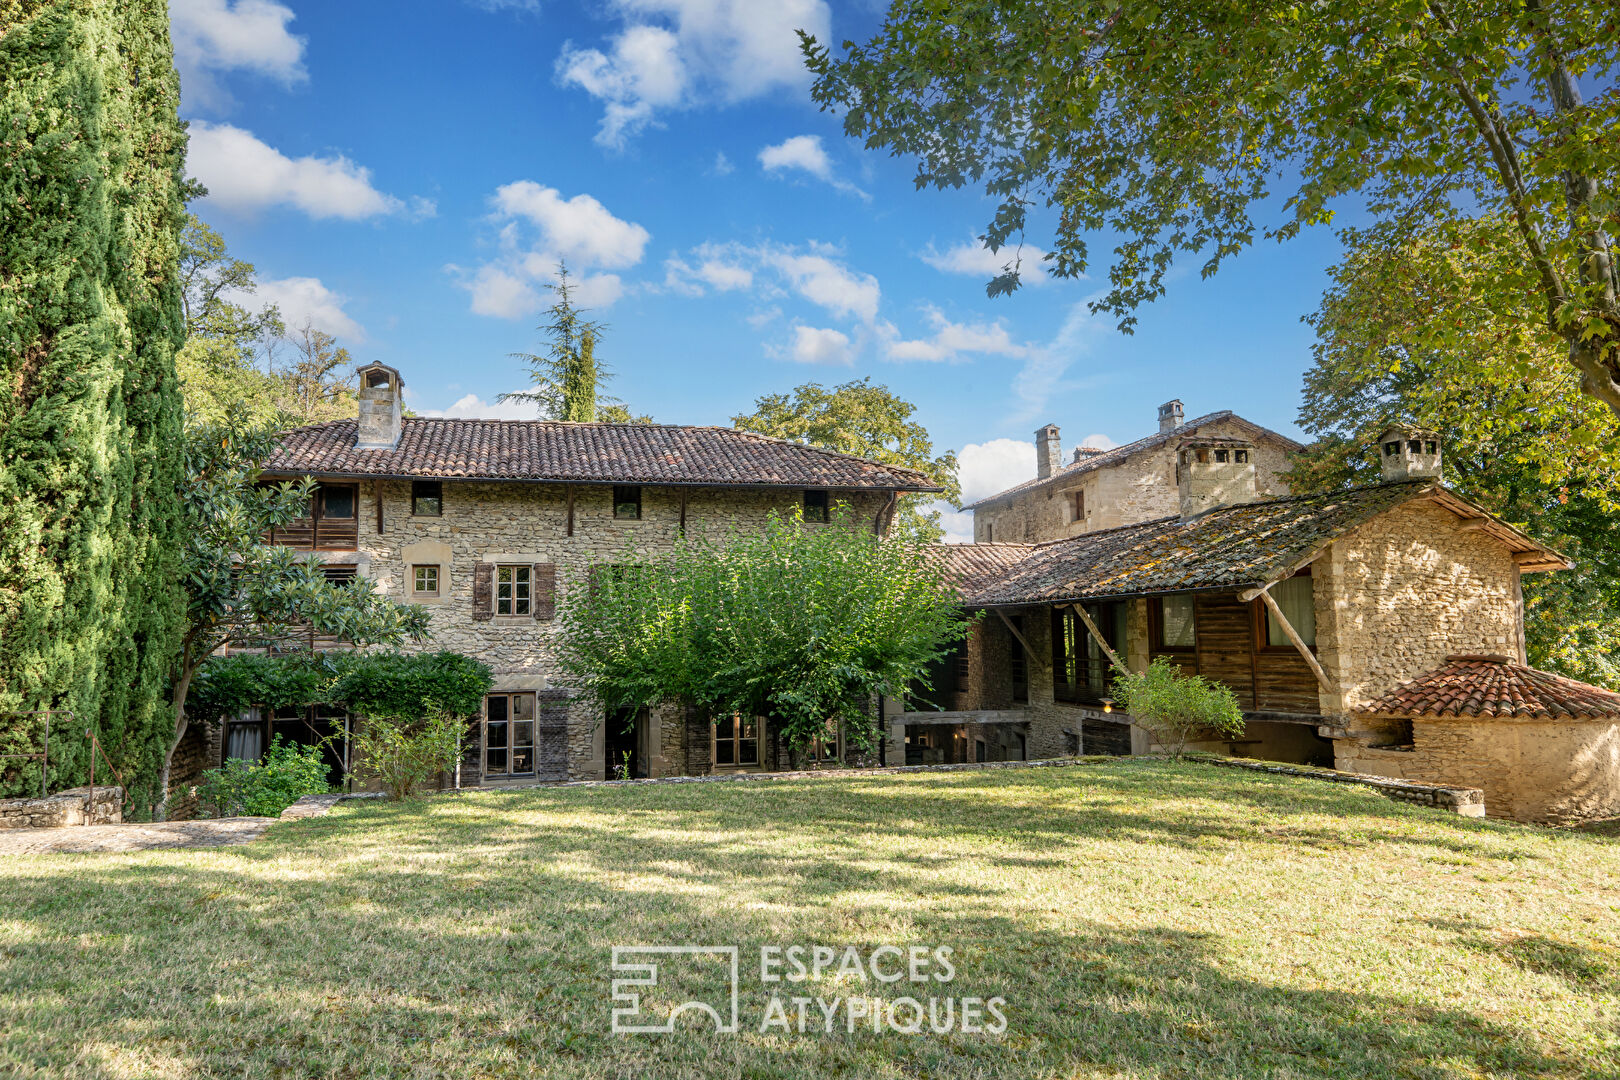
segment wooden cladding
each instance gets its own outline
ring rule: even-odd
[[[267,538],[269,543],[301,550],[330,551],[355,551],[358,546],[358,484],[318,484],[312,499],[309,516],[295,520],[272,530]]]
[[[1155,651],[1153,656],[1164,656],[1175,662],[1185,674],[1199,674],[1229,686],[1244,711],[1320,715],[1319,685],[1310,667],[1294,648],[1280,649],[1265,645],[1265,616],[1258,601],[1240,602],[1234,594],[1198,594],[1195,605],[1196,649],[1189,651]]]

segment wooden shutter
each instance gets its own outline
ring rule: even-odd
[[[556,568],[554,563],[533,564],[532,573],[532,607],[534,618],[539,621],[547,621],[554,618],[556,610]]]
[[[474,568],[473,591],[473,610],[472,617],[476,620],[490,620],[493,615],[493,593],[494,563],[477,563]]]

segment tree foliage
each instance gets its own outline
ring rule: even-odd
[[[1182,756],[1189,741],[1211,737],[1237,738],[1246,730],[1243,715],[1233,691],[1225,685],[1197,675],[1184,675],[1171,658],[1160,656],[1154,659],[1145,671],[1136,673],[1118,671],[1113,686],[1113,693],[1134,723],[1148,730],[1157,742],[1178,759]]]
[[[790,394],[765,395],[756,400],[754,413],[732,417],[736,428],[867,458],[881,463],[918,470],[943,489],[939,496],[904,495],[900,501],[894,527],[902,534],[920,540],[939,540],[943,535],[938,512],[922,508],[932,497],[956,507],[961,495],[954,450],[936,456],[926,427],[912,419],[916,407],[866,378],[845,383],[828,390],[817,382],[799,386]]]
[[[329,790],[328,769],[320,746],[302,746],[284,741],[280,735],[274,735],[262,761],[248,761],[237,758],[228,758],[222,767],[205,771],[197,792],[199,804],[214,816],[222,817],[239,815],[277,817],[303,795],[324,793]]]
[[[1491,237],[1511,230],[1511,223],[1489,217],[1399,236],[1387,227],[1356,233],[1349,255],[1332,272],[1330,286],[1311,322],[1317,333],[1313,368],[1307,373],[1299,424],[1318,439],[1296,460],[1290,483],[1300,492],[1378,481],[1379,467],[1369,447],[1388,421],[1407,420],[1442,432],[1446,477],[1455,490],[1573,557],[1575,571],[1525,576],[1526,634],[1531,663],[1589,681],[1620,687],[1620,433],[1609,409],[1580,391],[1578,372],[1557,362],[1564,346],[1558,338],[1526,317],[1536,299],[1521,293],[1514,309],[1495,296],[1502,246]]]
[[[1312,4],[1196,0],[1167,4],[1088,0],[894,0],[881,31],[865,46],[846,42],[840,55],[808,35],[801,39],[820,105],[845,112],[845,131],[870,147],[918,157],[916,185],[950,189],[978,183],[998,205],[982,239],[991,252],[1019,242],[1033,218],[1056,215],[1048,271],[1073,278],[1090,271],[1089,233],[1116,235],[1109,291],[1094,304],[1131,328],[1139,305],[1160,296],[1177,255],[1199,255],[1206,276],[1259,236],[1282,239],[1332,219],[1335,203],[1357,195],[1375,218],[1406,232],[1483,212],[1511,223],[1500,235],[1494,297],[1533,296],[1533,320],[1557,336],[1585,391],[1620,412],[1620,266],[1611,250],[1620,177],[1620,96],[1615,85],[1620,29],[1612,0],[1327,0]],[[1019,259],[1011,254],[990,295],[1018,287]]]
[[[185,151],[166,5],[159,0],[118,3],[39,3],[0,2],[0,383],[0,693],[0,753],[38,753],[44,722],[17,713],[50,708],[72,709],[76,722],[53,724],[49,784],[54,790],[83,781],[90,763],[82,729],[93,725],[116,768],[137,791],[150,786],[163,741],[168,678],[182,620],[177,590],[181,408],[173,361],[183,333],[177,262],[183,215],[182,167]],[[0,762],[0,795],[38,789],[38,766]]]
[[[271,528],[283,526],[307,514],[314,483],[309,479],[279,484],[259,484],[259,464],[278,442],[275,430],[227,424],[200,424],[188,431],[186,442],[181,586],[187,612],[173,699],[173,727],[159,775],[159,808],[167,791],[170,761],[188,726],[187,695],[197,668],[222,647],[249,642],[275,644],[308,633],[339,638],[358,645],[393,644],[426,638],[429,614],[421,607],[399,604],[376,592],[372,581],[358,576],[344,585],[328,581],[317,558],[290,548],[263,543]]]
[[[587,311],[574,305],[574,288],[565,262],[558,262],[556,281],[548,286],[556,298],[547,310],[547,320],[537,329],[549,339],[544,354],[521,353],[512,355],[528,368],[531,379],[531,390],[501,394],[498,400],[527,402],[536,405],[546,419],[575,422],[651,423],[651,417],[632,415],[627,407],[602,392],[612,373],[596,356],[596,348],[606,328],[604,324],[585,318]]]
[[[464,717],[477,714],[494,680],[489,666],[473,658],[449,651],[428,653],[300,651],[280,654],[246,653],[211,657],[199,666],[187,700],[187,714],[197,720],[215,721],[239,714],[254,706],[273,709],[319,704],[333,706],[361,715],[387,715],[413,722],[441,712]]]
[[[716,539],[689,534],[671,552],[650,562],[596,568],[589,584],[571,587],[563,604],[560,666],[578,685],[607,707],[669,703],[695,707],[714,717],[736,714],[771,716],[795,749],[824,732],[829,719],[841,719],[853,745],[869,746],[876,728],[870,712],[874,694],[898,696],[969,629],[951,589],[920,543],[895,537],[879,540],[840,509],[828,526],[807,526],[799,516],[771,516],[761,533],[731,533]]]
[[[437,775],[453,768],[461,736],[466,727],[465,719],[445,713],[437,713],[412,721],[385,715],[363,716],[354,734],[353,746],[362,776],[379,781],[390,799],[397,800],[412,797],[418,788]]]
[[[353,361],[347,350],[308,320],[289,328],[274,303],[255,310],[247,304],[258,285],[256,267],[231,255],[221,234],[191,214],[182,237],[181,272],[187,339],[176,360],[188,414],[202,421],[219,424],[229,415],[238,421],[261,425],[297,426],[356,416],[358,398],[351,378]]]

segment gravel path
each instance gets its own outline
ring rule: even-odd
[[[277,819],[266,817],[242,817],[162,823],[139,823],[36,829],[0,829],[0,856],[68,852],[119,852],[171,848],[209,848],[246,844],[258,838]]]

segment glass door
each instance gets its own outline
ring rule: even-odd
[[[486,777],[529,776],[535,773],[535,726],[534,721],[535,697],[533,693],[491,694],[487,699],[484,744],[484,773]]]

